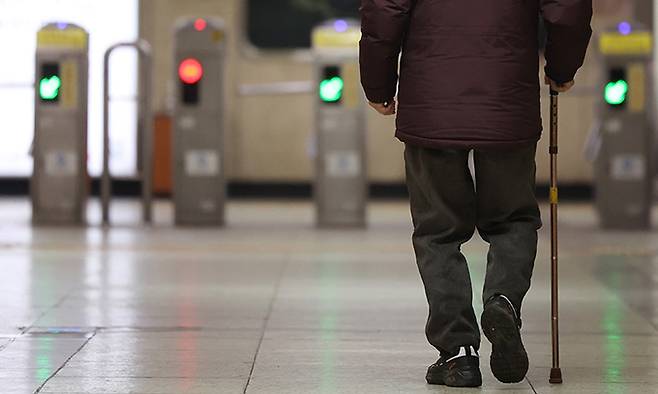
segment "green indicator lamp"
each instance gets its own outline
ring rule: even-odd
[[[45,77],[40,80],[39,87],[39,95],[42,100],[52,101],[57,99],[60,93],[60,89],[62,84],[60,77],[56,76],[52,76],[50,77]]]
[[[320,84],[319,94],[322,101],[330,103],[335,103],[341,100],[343,93],[344,86],[344,82],[342,78],[337,76],[323,80]]]
[[[627,98],[629,88],[628,83],[624,80],[619,80],[617,81],[608,83],[605,88],[604,98],[607,104],[617,106],[624,104]]]

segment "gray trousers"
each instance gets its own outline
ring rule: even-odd
[[[524,297],[529,289],[537,250],[537,231],[542,224],[535,193],[536,166],[535,162],[536,144],[512,150],[474,150],[475,182],[468,167],[469,150],[448,149],[436,150],[407,145],[405,151],[407,182],[414,226],[413,243],[429,306],[429,316],[425,332],[429,342],[440,351],[452,352],[461,346],[472,346],[479,350],[480,331],[472,305],[472,286],[466,259],[461,251],[461,246],[473,237],[476,227],[481,237],[490,244],[483,295],[483,301],[496,294],[505,294],[519,311]]]

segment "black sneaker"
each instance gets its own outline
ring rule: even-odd
[[[458,353],[450,354],[442,354],[439,360],[434,364],[430,366],[427,372],[426,378],[427,384],[442,385],[453,387],[480,387],[482,384],[482,378],[479,366],[479,356],[476,350],[472,347],[461,347]]]
[[[503,295],[497,295],[490,298],[485,304],[481,320],[482,327],[485,335],[492,344],[492,350],[490,362],[492,372],[497,379],[504,383],[517,383],[523,380],[527,373],[529,365],[528,356],[522,342],[520,331],[521,323],[515,308],[508,298]]]

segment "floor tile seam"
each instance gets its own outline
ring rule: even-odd
[[[128,334],[133,333],[151,333],[155,334],[160,333],[171,333],[182,332],[187,333],[191,332],[208,333],[227,333],[232,332],[241,333],[253,331],[254,332],[260,332],[263,328],[249,328],[247,327],[234,329],[232,328],[209,327],[205,326],[195,327],[150,327],[128,326],[86,326],[82,327],[78,326],[71,326],[71,327],[87,329],[90,331],[97,331],[100,333],[111,333],[113,334],[124,333]],[[30,330],[35,329],[41,329],[50,328],[47,326],[38,326],[34,325],[29,327]],[[69,326],[57,326],[61,328]]]
[[[184,377],[156,377],[158,376],[150,377],[133,377],[129,376],[121,377],[116,377],[112,376],[110,377],[103,377],[104,379],[113,380],[134,380],[138,379],[147,380],[195,380],[198,378]],[[203,380],[213,381],[234,380],[241,380],[240,378],[222,377],[216,377],[206,378],[208,377],[200,379]],[[89,380],[90,379],[96,379],[96,377],[61,376],[58,376],[54,378],[57,379],[65,380],[72,379],[79,379],[81,378]]]
[[[579,329],[567,330],[562,328],[562,325],[560,325],[560,337],[572,338],[575,337],[606,337],[609,335],[602,331],[580,330]],[[625,332],[622,334],[626,337],[634,337],[647,338],[658,337],[658,333],[650,332]],[[542,332],[537,330],[529,331],[522,330],[523,335],[531,338],[533,337],[546,336],[546,335],[550,337],[550,332],[547,330]],[[564,317],[559,317],[562,319]]]
[[[526,380],[532,390],[534,394],[538,394],[538,393],[534,386],[529,378],[529,377],[526,376],[525,380]]]
[[[123,375],[119,376],[115,375],[94,375],[92,379],[101,379],[118,380],[122,379],[139,380],[216,380],[238,380],[242,381],[246,378],[243,376],[228,376],[224,377],[218,376],[205,376],[201,375],[192,377],[188,376],[151,376],[129,375]],[[74,379],[81,380],[91,378],[87,375],[58,375],[57,377],[53,376],[54,379]]]
[[[414,335],[420,333],[422,334],[423,330],[413,329],[380,329],[382,328],[364,329],[335,328],[330,331],[337,334],[366,334],[370,335],[385,334],[401,334]],[[292,326],[288,327],[284,326],[278,326],[267,329],[269,333],[287,333],[291,332],[298,333],[307,333],[311,334],[328,332],[327,330],[322,328],[314,327],[305,328]]]
[[[58,374],[69,362],[72,359],[81,352],[84,347],[98,334],[95,330],[60,366],[34,391],[34,394],[40,393],[42,389],[46,386],[48,382]]]
[[[261,347],[274,309],[274,305],[278,297],[285,273],[292,259],[293,251],[289,250],[286,258],[280,270],[268,307],[261,330],[261,334],[254,355],[249,373],[243,389],[243,394],[247,393],[250,384]]]
[[[2,352],[19,338],[23,336],[27,333],[34,327],[35,327],[36,323],[48,313],[63,304],[64,301],[73,293],[73,289],[72,289],[64,295],[51,306],[43,310],[33,321],[33,322],[26,326],[21,328],[18,334],[14,336],[6,343],[0,346],[0,352]]]

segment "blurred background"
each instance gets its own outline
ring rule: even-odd
[[[423,336],[427,308],[410,241],[412,229],[404,182],[403,145],[394,138],[394,119],[381,117],[367,108],[358,78],[359,0],[0,0],[0,241],[0,391],[4,393],[408,393],[444,392],[424,385],[424,369],[437,358]],[[654,229],[657,157],[655,136],[657,89],[653,0],[594,0],[594,37],[574,90],[560,97],[560,267],[564,386],[548,385],[550,366],[550,229],[542,229],[534,282],[524,306],[524,337],[532,360],[528,379],[512,387],[497,383],[483,361],[487,392],[552,393],[648,393],[658,382],[658,238]],[[477,236],[463,248],[471,269],[476,313],[482,311],[481,290],[486,270],[487,245]],[[544,219],[548,225],[549,156],[546,135],[537,150],[538,188]],[[548,130],[548,92],[542,89],[544,128]],[[485,340],[482,357],[490,351]]]
[[[104,51],[113,43],[143,38],[153,46],[153,109],[158,120],[155,131],[156,156],[164,161],[156,169],[156,191],[166,194],[170,189],[166,163],[169,120],[172,114],[174,85],[173,28],[175,21],[182,16],[219,16],[226,22],[226,72],[223,86],[226,103],[224,122],[226,129],[226,177],[236,193],[254,192],[253,185],[261,186],[258,193],[309,193],[313,174],[312,153],[314,125],[314,70],[310,34],[312,27],[324,20],[335,18],[358,18],[357,1],[319,1],[291,0],[274,2],[261,0],[237,1],[228,0],[216,1],[120,0],[109,10],[87,1],[59,1],[45,8],[40,1],[2,1],[1,46],[13,56],[0,65],[0,95],[3,143],[0,149],[3,158],[0,168],[3,191],[27,192],[26,179],[31,174],[32,162],[29,153],[33,132],[33,95],[35,36],[38,29],[48,21],[63,20],[79,24],[90,32],[89,127],[89,173],[94,177],[100,176],[102,149],[102,64]],[[563,100],[561,154],[561,181],[582,196],[590,196],[593,183],[593,166],[582,157],[588,135],[596,123],[595,109],[601,97],[602,62],[597,60],[597,50],[591,50],[584,68],[579,74],[577,89]],[[137,87],[137,59],[130,50],[113,57],[112,72],[120,76],[112,79],[112,172],[119,177],[128,179],[135,174],[137,152],[135,95]],[[368,181],[380,191],[387,185],[397,191],[403,182],[402,147],[393,137],[393,119],[384,119],[369,111],[367,125],[367,144]],[[648,27],[652,25],[651,1],[595,0],[594,26],[597,31],[623,20],[636,20]],[[539,183],[546,185],[548,177],[545,149],[539,149]]]

